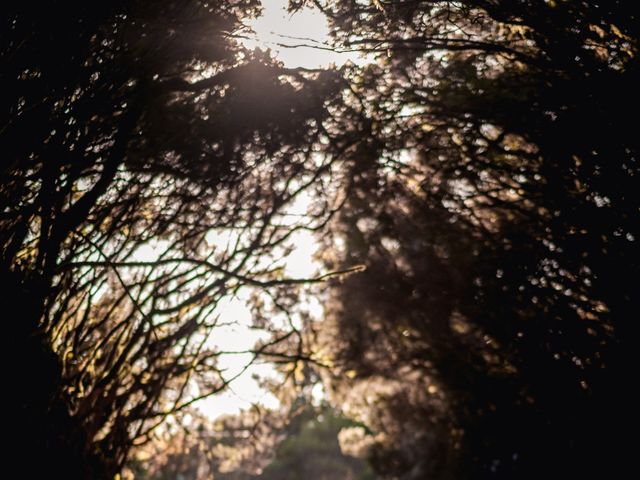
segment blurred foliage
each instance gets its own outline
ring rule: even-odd
[[[320,374],[333,404],[359,424],[341,430],[344,450],[365,457],[384,479],[456,479],[620,476],[633,457],[622,430],[632,416],[633,343],[638,306],[639,249],[638,137],[633,119],[639,102],[638,19],[631,2],[557,0],[291,1],[290,10],[308,6],[322,10],[328,18],[334,49],[365,52],[368,64],[316,70],[286,68],[264,52],[245,50],[236,39],[247,31],[242,22],[258,12],[258,1],[158,1],[93,4],[69,1],[11,3],[5,7],[1,35],[2,82],[0,225],[0,268],[8,329],[11,457],[27,477],[113,478],[130,459],[130,472],[158,467],[157,478],[254,475],[276,456],[261,475],[272,479],[291,475],[369,478],[363,465],[338,454],[335,434],[347,424],[329,412],[289,418],[295,392]],[[250,290],[254,327],[264,334],[245,358],[273,361],[286,383],[268,386],[283,403],[283,412],[251,412],[210,425],[189,411],[196,400],[223,391],[231,380],[218,362],[228,351],[214,343],[223,299]],[[282,263],[298,231],[315,232],[328,274],[315,279],[286,279]],[[300,302],[312,294],[323,303],[326,319],[314,319]],[[306,216],[290,213],[300,198],[307,198]],[[155,466],[140,464],[144,448],[157,458]],[[26,454],[40,461],[19,461]]]
[[[626,2],[450,2],[328,2],[324,7],[340,45],[366,50],[378,63],[351,72],[351,102],[366,111],[371,125],[360,146],[360,159],[351,166],[349,198],[324,240],[323,255],[330,268],[361,262],[367,270],[335,283],[328,300],[321,349],[333,359],[334,373],[325,377],[333,387],[332,401],[373,430],[376,442],[369,447],[369,458],[384,478],[516,478],[617,476],[632,457],[620,428],[632,415],[630,384],[637,296],[638,259],[638,140],[630,121],[638,104],[637,20]]]
[[[319,228],[332,213],[321,204],[298,222],[292,222],[286,211],[310,188],[320,190],[333,169],[334,157],[313,157],[326,128],[320,124],[333,102],[339,101],[339,76],[331,72],[288,70],[264,53],[245,50],[235,37],[246,30],[241,21],[257,13],[257,1],[230,2],[164,1],[149,5],[144,2],[111,2],[95,7],[82,2],[12,3],[4,6],[1,59],[4,90],[0,142],[3,151],[0,232],[2,284],[7,286],[10,359],[19,359],[10,376],[16,422],[11,427],[15,454],[27,452],[43,461],[26,463],[25,477],[37,477],[42,467],[48,475],[87,478],[110,478],[121,469],[134,446],[148,442],[162,422],[197,400],[224,390],[231,378],[217,365],[226,348],[215,344],[217,328],[235,319],[220,320],[219,303],[243,289],[255,289],[270,297],[293,299],[303,279],[284,279],[280,273],[293,231]],[[250,363],[263,354],[275,355],[279,340],[295,343],[291,333],[256,315],[255,326],[276,337],[245,352]]]

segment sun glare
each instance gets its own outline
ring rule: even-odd
[[[264,50],[271,50],[275,57],[284,63],[287,68],[325,68],[332,64],[339,66],[349,61],[357,64],[363,60],[356,52],[337,52],[329,50],[329,31],[326,17],[320,12],[306,7],[292,14],[286,11],[288,0],[263,0],[262,5],[262,14],[248,23],[255,33],[251,38],[245,39],[242,43],[249,48],[258,48]]]

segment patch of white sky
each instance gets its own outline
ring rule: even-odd
[[[337,52],[326,48],[330,45],[329,30],[327,19],[319,10],[306,7],[292,13],[287,11],[287,0],[262,0],[262,14],[247,23],[255,33],[241,42],[250,49],[256,48],[264,50],[270,49],[273,55],[287,67],[292,68],[325,68],[331,65],[340,66],[348,62],[359,64],[363,62],[363,57],[357,52]]]
[[[199,409],[212,418],[227,414],[235,414],[256,404],[269,408],[278,408],[278,399],[268,391],[260,387],[259,378],[275,377],[275,371],[270,364],[258,361],[254,361],[252,353],[238,353],[220,356],[218,365],[226,379],[234,378],[227,389],[220,393],[198,402]],[[211,334],[210,343],[218,349],[231,352],[243,352],[251,349],[260,340],[267,339],[267,334],[263,331],[250,328],[252,321],[252,315],[248,305],[248,291],[240,290],[237,295],[223,299],[216,310],[220,316],[221,322],[224,326],[217,328]]]

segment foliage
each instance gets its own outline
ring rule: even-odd
[[[214,343],[223,299],[243,293],[253,298],[253,326],[266,334],[246,355],[275,362],[293,387],[321,372],[334,403],[369,429],[351,443],[386,478],[515,478],[612,476],[631,460],[619,430],[631,414],[631,343],[638,300],[638,141],[632,119],[638,102],[638,24],[630,2],[513,0],[425,1],[291,1],[291,10],[311,5],[328,15],[334,49],[364,51],[371,63],[319,70],[288,69],[262,51],[247,52],[235,39],[245,31],[242,21],[259,10],[257,1],[160,1],[151,6],[142,2],[9,4],[2,28],[3,117],[1,121],[0,274],[5,289],[9,345],[13,450],[42,460],[23,464],[24,474],[111,479],[125,464],[133,448],[158,442],[156,432],[172,434],[194,401],[225,389],[230,380],[218,363],[225,350]],[[291,424],[290,438],[275,451],[276,460],[262,475],[282,478],[304,466],[303,474],[360,475],[364,470],[338,455],[333,437],[342,421],[328,414],[323,421]],[[284,278],[282,261],[298,231],[317,232],[326,268],[346,275],[301,279]],[[250,414],[226,420],[214,443],[223,446],[258,422],[270,449],[284,424]],[[198,443],[209,434],[201,429],[187,456],[165,441],[167,462],[197,478],[204,457],[210,474],[220,467]],[[300,304],[302,287],[314,283],[312,293],[325,302],[325,320],[313,321]],[[300,198],[310,198],[305,217],[289,214]]]
[[[375,469],[391,478],[516,478],[607,476],[624,468],[625,444],[618,430],[632,412],[628,399],[633,315],[638,306],[633,279],[638,276],[637,221],[637,139],[627,123],[637,102],[637,32],[621,2],[471,2],[332,2],[322,7],[332,19],[338,42],[377,54],[378,64],[352,73],[352,102],[367,112],[373,126],[361,159],[351,170],[350,196],[324,248],[327,265],[365,263],[367,270],[334,285],[323,349],[334,354],[333,399],[376,432],[377,443],[369,449]]]
[[[2,280],[10,286],[8,311],[20,312],[9,322],[10,336],[19,364],[12,377],[19,420],[15,428],[17,451],[35,450],[51,473],[78,466],[70,476],[111,477],[123,466],[132,445],[147,442],[156,426],[197,399],[225,389],[229,380],[216,365],[223,352],[209,340],[219,322],[216,307],[220,300],[246,287],[291,297],[302,280],[282,279],[279,260],[287,251],[289,238],[296,230],[318,228],[332,213],[326,209],[312,211],[302,222],[292,222],[285,212],[305,190],[322,188],[324,176],[330,173],[334,157],[315,158],[318,137],[325,130],[321,122],[335,96],[339,80],[333,73],[287,70],[264,54],[245,51],[232,36],[243,28],[240,20],[256,11],[256,2],[167,2],[147,6],[141,2],[112,2],[97,7],[75,2],[57,2],[37,8],[27,2],[10,6],[4,20],[2,56],[5,110],[0,139],[5,157],[2,168],[0,243],[2,247]],[[250,352],[254,358],[279,343],[276,338]]]
[[[325,408],[319,411],[310,408],[297,415],[288,428],[288,437],[278,446],[274,461],[267,466],[262,474],[257,477],[261,480],[313,478],[319,480],[339,478],[364,480],[374,478],[372,472],[360,461],[354,458],[343,455],[338,442],[338,434],[345,428],[352,427],[353,423],[342,417],[338,416],[329,408]]]
[[[339,437],[346,429],[362,429],[327,406],[316,407],[299,398],[294,409],[286,416],[274,412],[262,411],[258,417],[256,410],[245,411],[238,415],[221,418],[214,422],[190,413],[188,421],[182,423],[188,428],[179,428],[167,437],[167,443],[155,447],[157,451],[144,453],[138,460],[130,463],[128,474],[137,479],[169,479],[182,478],[197,479],[214,478],[224,480],[254,480],[315,478],[319,480],[337,478],[365,480],[375,478],[370,469],[362,460],[342,454]],[[270,455],[264,456],[264,448],[271,451]]]

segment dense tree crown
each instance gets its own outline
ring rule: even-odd
[[[632,2],[556,0],[387,1],[291,1],[289,9],[315,8],[328,18],[331,50],[364,52],[366,62],[317,70],[287,68],[268,52],[246,50],[239,41],[261,5],[254,0],[163,1],[22,3],[5,6],[0,47],[2,66],[0,274],[5,291],[12,453],[40,459],[20,466],[28,479],[42,471],[68,478],[111,478],[125,470],[142,478],[182,474],[235,478],[374,478],[366,466],[338,450],[367,460],[379,478],[438,479],[617,477],[631,461],[630,447],[621,434],[631,417],[631,347],[638,304],[639,249],[638,138],[633,117],[639,104],[638,21]],[[193,427],[197,400],[225,390],[232,379],[219,364],[222,356],[241,354],[249,361],[272,361],[282,381],[263,381],[282,402],[282,411],[251,413],[219,422],[200,421],[196,437],[176,432]],[[232,352],[215,343],[224,299],[240,293],[251,301],[253,327],[263,334],[248,352]],[[324,273],[314,278],[288,278],[282,268],[299,232],[314,232]],[[335,411],[300,410],[299,397],[321,381]],[[322,319],[309,314],[304,302],[313,296],[323,304]]]

